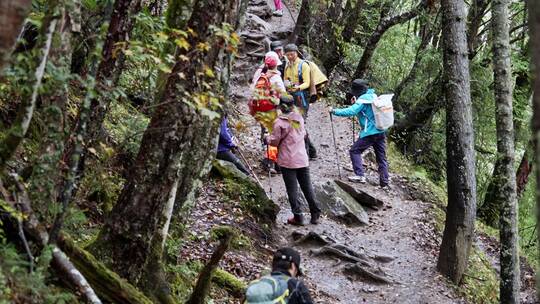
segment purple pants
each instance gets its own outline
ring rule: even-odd
[[[282,9],[282,5],[281,0],[274,0],[274,2],[276,10],[278,10]]]
[[[354,171],[356,175],[361,176],[365,176],[364,171],[362,159],[362,153],[370,147],[373,146],[375,152],[376,158],[378,165],[378,169],[380,180],[380,185],[384,186],[388,184],[388,165],[385,152],[385,141],[386,137],[384,133],[372,135],[360,138],[353,144],[349,151]]]

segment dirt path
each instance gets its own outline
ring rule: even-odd
[[[331,238],[355,250],[371,254],[381,254],[393,257],[393,261],[384,265],[385,271],[395,283],[381,285],[370,282],[365,282],[343,274],[336,260],[311,256],[309,247],[298,247],[304,258],[303,266],[306,271],[305,281],[312,287],[318,303],[464,303],[435,269],[437,253],[433,246],[426,246],[425,236],[421,235],[419,226],[425,225],[428,204],[418,201],[409,201],[402,190],[399,177],[391,174],[392,190],[388,193],[381,190],[375,185],[378,178],[372,163],[368,163],[368,178],[370,182],[363,189],[376,196],[385,202],[385,206],[382,210],[370,212],[369,226],[360,227],[348,227],[324,216],[319,226],[309,225],[299,228],[283,224],[291,214],[281,176],[260,176],[263,184],[274,200],[280,203],[281,209],[275,231],[280,244],[275,246],[290,245],[292,232],[306,233],[312,231]],[[307,122],[307,129],[318,150],[319,158],[310,163],[311,177],[315,183],[338,178],[338,173],[329,117],[324,102],[315,103],[310,110]],[[246,113],[247,80],[253,75],[258,59],[247,57],[237,61],[234,78],[239,81],[232,87],[233,97],[237,101],[239,112]],[[258,125],[251,117],[244,115],[241,119],[246,127],[237,134],[252,159],[260,159],[263,153],[258,141],[260,129]],[[350,120],[334,118],[337,144],[342,166],[349,166],[348,150],[353,138]],[[283,18],[271,18],[267,20],[269,25],[261,32],[274,37],[284,36],[281,32],[290,32],[294,26],[294,22],[286,9]],[[341,170],[344,177],[351,172]],[[390,163],[390,170],[399,165]],[[251,1],[251,6],[262,1]]]

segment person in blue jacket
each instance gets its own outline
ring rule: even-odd
[[[362,153],[369,148],[373,146],[378,164],[379,178],[379,183],[382,188],[387,188],[389,183],[388,166],[386,155],[385,139],[386,139],[385,131],[376,128],[374,115],[371,104],[377,97],[374,90],[369,88],[367,82],[361,79],[355,79],[351,85],[351,90],[348,94],[351,98],[352,105],[343,109],[328,109],[332,115],[344,117],[356,116],[360,125],[361,130],[359,137],[349,150],[351,160],[355,175],[348,177],[349,181],[365,183],[366,181],[362,160]]]
[[[242,163],[236,156],[232,151],[236,146],[233,142],[233,136],[230,131],[228,127],[227,121],[227,117],[225,115],[221,121],[219,139],[216,157],[218,159],[228,161],[234,164],[240,171],[249,176],[249,172]]]

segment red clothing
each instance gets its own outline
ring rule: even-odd
[[[278,153],[277,164],[282,167],[292,169],[304,168],[309,166],[308,156],[306,151],[304,138],[306,134],[304,126],[304,121],[301,115],[295,112],[292,112],[286,115],[281,115],[274,123],[272,133],[267,138],[268,144],[278,147]]]

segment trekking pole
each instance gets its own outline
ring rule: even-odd
[[[262,184],[258,178],[256,174],[250,165],[246,158],[243,154],[241,148],[238,146],[237,152],[238,150],[239,154],[253,176],[259,186],[264,189],[263,185]]]
[[[335,133],[334,126],[333,122],[332,113],[329,113],[330,117],[331,125],[333,140],[334,147],[335,149],[336,159],[338,170],[339,178],[342,179],[340,164],[338,151],[337,149]]]
[[[355,142],[356,135],[355,124],[355,119],[353,116],[351,120],[352,122],[352,128],[353,132],[352,141],[353,145]]]

